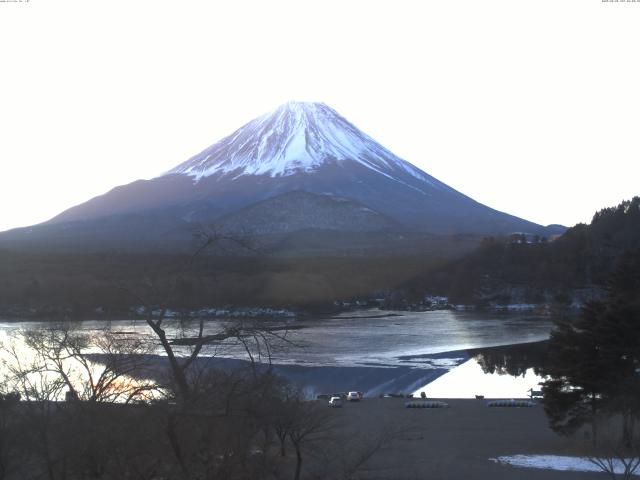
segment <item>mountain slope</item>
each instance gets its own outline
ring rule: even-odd
[[[155,246],[166,235],[179,243],[196,224],[248,224],[247,218],[232,220],[233,215],[247,215],[245,208],[291,192],[305,192],[316,197],[299,195],[291,197],[290,203],[302,202],[300,206],[288,205],[290,214],[300,216],[290,227],[304,229],[314,224],[301,220],[302,205],[313,216],[324,218],[325,228],[337,231],[362,231],[391,228],[434,234],[465,234],[482,235],[510,233],[516,231],[547,235],[552,232],[545,227],[489,208],[460,193],[397,156],[373,140],[325,104],[289,102],[270,113],[251,121],[230,135],[159,177],[149,180],[141,180],[119,187],[62,213],[43,225],[11,232],[12,241],[30,238],[55,231],[55,242],[64,244],[66,236],[70,242],[76,242],[80,230],[87,243],[91,241],[91,228],[100,231],[108,223],[112,246],[120,248],[144,248],[151,237]],[[373,212],[367,221],[361,209],[344,209],[342,203],[327,201],[331,196],[352,201]],[[136,218],[153,219],[161,228],[147,229],[134,236]],[[253,215],[261,231],[273,230],[268,221],[284,223],[273,216],[259,220]],[[118,222],[126,235],[118,236]]]
[[[310,229],[335,230],[346,232],[365,232],[385,230],[398,230],[398,224],[363,205],[355,201],[330,195],[319,195],[301,191],[292,191],[256,203],[220,218],[216,222],[217,228],[232,232],[245,232],[255,235],[270,235]]]

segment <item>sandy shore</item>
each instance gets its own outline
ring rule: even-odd
[[[577,455],[585,444],[583,440],[573,440],[558,436],[549,429],[543,409],[540,405],[530,408],[488,408],[484,400],[451,399],[446,401],[451,408],[429,409],[406,409],[402,398],[378,398],[355,403],[347,403],[340,409],[333,409],[331,414],[339,417],[339,423],[345,432],[358,432],[371,438],[386,427],[396,428],[400,425],[402,433],[367,463],[366,479],[472,479],[567,480],[607,478],[604,474],[596,473],[566,472],[519,468],[503,465],[489,459],[504,455],[539,454]]]

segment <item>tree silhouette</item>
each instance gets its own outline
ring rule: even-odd
[[[586,424],[591,424],[594,442],[597,435],[597,417],[601,414],[622,416],[624,442],[630,445],[633,435],[633,427],[640,413],[640,301],[637,296],[640,291],[640,252],[622,254],[615,273],[611,277],[608,296],[605,300],[586,304],[578,320],[558,322],[549,342],[549,358],[543,373],[551,378],[543,386],[545,410],[551,426],[555,431],[569,435]]]

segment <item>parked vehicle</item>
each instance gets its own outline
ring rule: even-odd
[[[360,392],[354,391],[349,391],[346,397],[347,401],[358,401],[362,398]]]
[[[341,397],[337,396],[332,396],[329,400],[329,406],[332,407],[342,407],[342,401]]]

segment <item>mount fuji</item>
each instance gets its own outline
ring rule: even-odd
[[[455,190],[389,151],[323,103],[288,102],[269,113],[255,119],[183,163],[154,179],[135,181],[69,209],[43,224],[0,234],[0,244],[67,246],[91,245],[98,248],[147,249],[152,248],[168,250],[184,248],[194,226],[212,224],[221,229],[248,232],[263,236],[279,236],[312,231],[338,235],[369,234],[376,232],[383,236],[403,234],[438,235],[470,234],[487,235],[520,232],[548,235],[564,230],[557,226],[545,227],[487,207]]]

